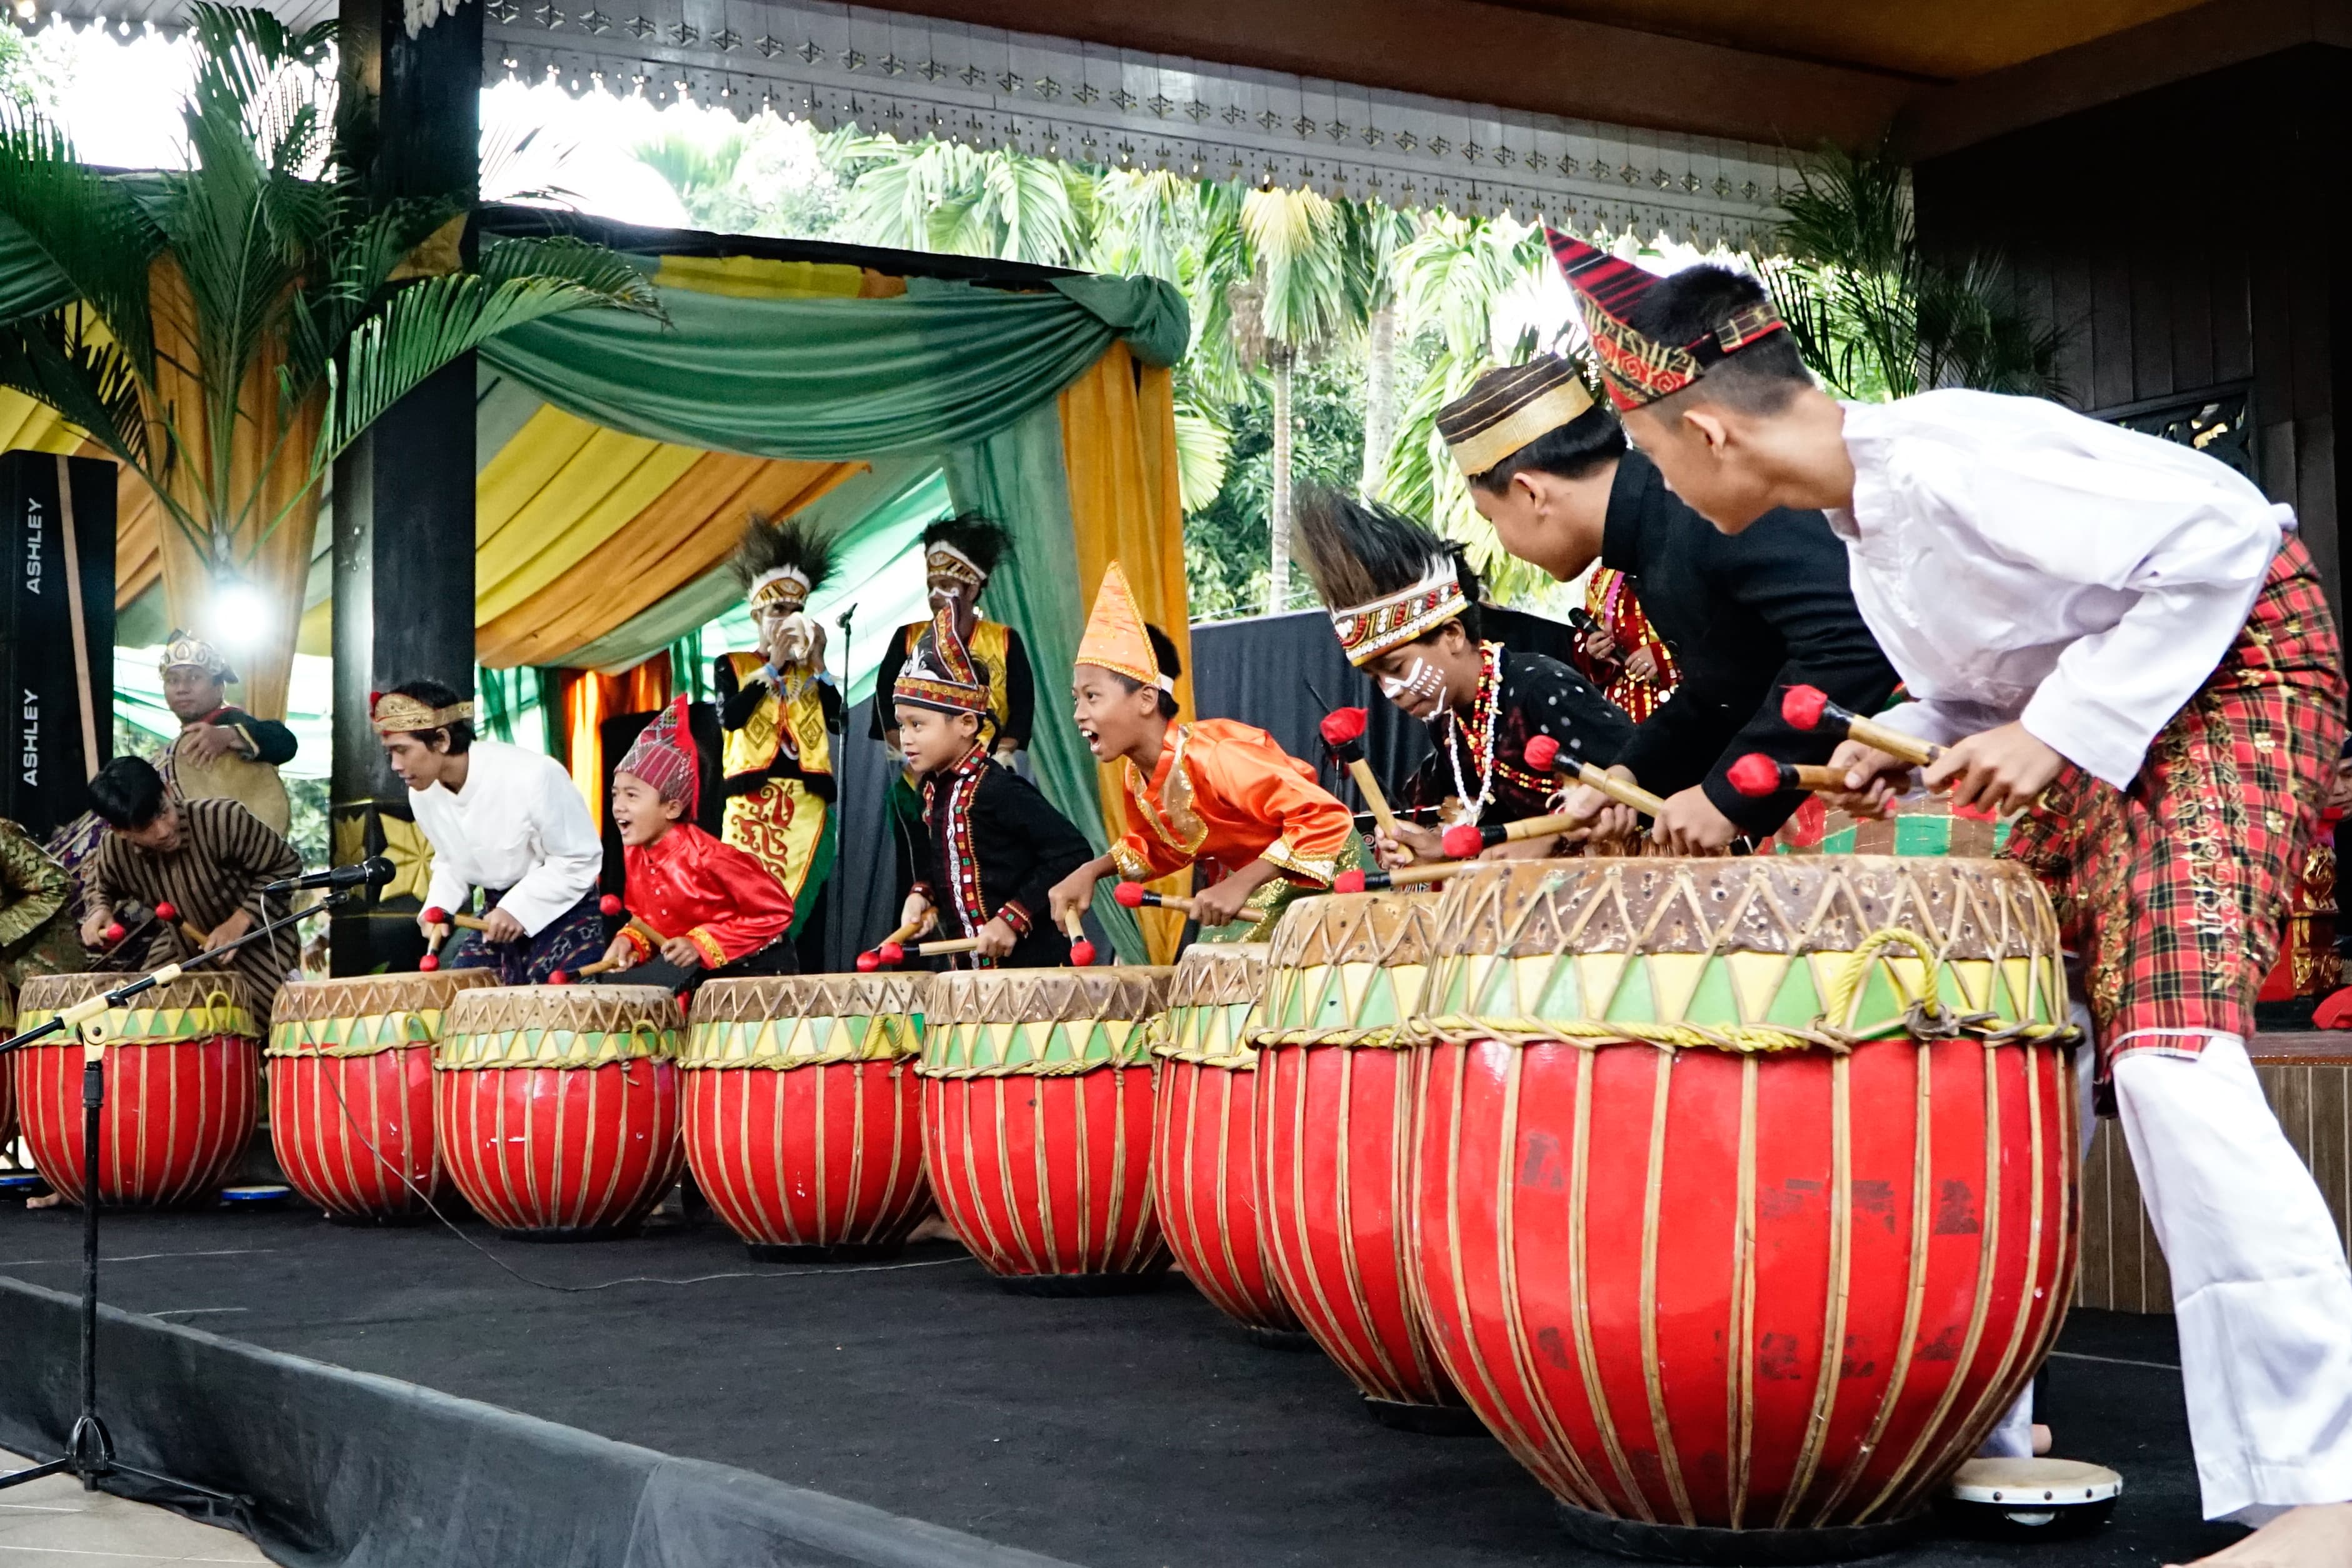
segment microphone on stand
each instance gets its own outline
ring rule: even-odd
[[[258,891],[265,894],[281,894],[299,890],[324,888],[347,889],[362,885],[379,887],[387,884],[395,875],[395,868],[388,858],[378,856],[360,862],[310,872],[266,884]]]

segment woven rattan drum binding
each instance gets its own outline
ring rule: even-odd
[[[408,1222],[423,1217],[446,1180],[435,1134],[432,1061],[447,1003],[460,991],[494,986],[498,976],[486,968],[290,982],[278,991],[265,1054],[273,1150],[289,1184],[334,1220],[373,1223]]]
[[[683,1164],[681,1087],[676,1059],[684,1019],[675,997],[660,988],[625,986],[494,988],[463,992],[450,1003],[436,1058],[436,1129],[452,1179],[469,1202],[499,1229],[534,1239],[582,1239],[632,1233],[674,1182]]]
[[[914,1070],[929,986],[927,975],[882,973],[710,980],[697,992],[680,1066],[686,1076],[686,1149],[698,1188],[759,1260],[856,1261],[893,1255],[931,1207],[922,1168],[921,1082]]]
[[[1738,1562],[1811,1560],[1884,1550],[2006,1408],[2048,1352],[2072,1290],[2076,1097],[2055,925],[2047,900],[2022,867],[1985,860],[1801,857],[1690,861],[1509,862],[1466,871],[1447,888],[1427,1016],[1412,1206],[1420,1288],[1448,1368],[1491,1428],[1562,1502],[1580,1538],[1616,1549]]]
[[[81,1040],[67,1033],[10,1053],[23,1136],[44,1179],[76,1203],[83,1195],[83,1040],[105,1043],[105,1103],[101,1116],[100,1197],[109,1207],[165,1207],[210,1202],[243,1157],[258,1119],[260,1014],[249,989],[238,976],[197,971],[151,989],[129,1008],[110,1009],[83,1026]],[[128,977],[118,973],[46,975],[27,980],[20,995],[18,1026],[30,1030],[65,1009],[124,984]]]
[[[1265,990],[1268,948],[1263,944],[1195,945],[1182,956],[1171,981],[1168,1009],[1155,1025],[1153,1051],[1160,1060],[1152,1152],[1155,1207],[1171,1249],[1186,1277],[1216,1306],[1262,1342],[1297,1349],[1310,1344],[1276,1285],[1263,1249],[1254,1128],[1256,1052],[1242,1043],[1244,1027]]]
[[[1279,1289],[1307,1330],[1354,1380],[1374,1418],[1413,1430],[1464,1433],[1478,1428],[1436,1362],[1423,1316],[1411,1298],[1408,1240],[1402,1222],[1413,1116],[1412,1071],[1403,1025],[1419,1009],[1439,895],[1417,891],[1303,898],[1290,907],[1272,937],[1265,1002],[1244,1033],[1259,1049],[1255,1126],[1265,1249]]]
[[[1169,1262],[1150,1201],[1150,1162],[1154,1084],[1149,1048],[1152,1020],[1166,1004],[1169,969],[1108,968],[943,973],[933,978],[921,1060],[927,1169],[942,1214],[961,1240],[1008,1289],[1051,1294],[1108,1293],[1145,1288]]]

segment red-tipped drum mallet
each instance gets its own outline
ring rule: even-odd
[[[1790,685],[1782,697],[1781,714],[1784,720],[1797,729],[1810,731],[1822,729],[1871,747],[1914,766],[1928,767],[1941,756],[1943,748],[1859,715],[1832,701],[1819,688],[1804,685]]]
[[[1391,870],[1370,871],[1354,870],[1340,873],[1334,880],[1334,893],[1347,894],[1386,890],[1443,881],[1468,868],[1472,862],[1465,859],[1415,862]]]
[[[606,918],[619,918],[625,913],[624,902],[617,894],[605,894],[599,900],[599,913]]]
[[[1063,922],[1063,928],[1070,939],[1070,962],[1075,967],[1092,967],[1097,956],[1096,946],[1085,935],[1082,916],[1076,910],[1071,910]]]
[[[1821,793],[1843,793],[1846,789],[1844,772],[1823,765],[1785,764],[1761,753],[1749,753],[1736,760],[1727,771],[1727,778],[1736,791],[1747,798],[1759,799],[1789,790],[1804,790]]]
[[[429,906],[423,912],[425,924],[479,931],[487,930],[487,924],[482,918],[462,914],[454,914],[438,906]]]
[[[872,973],[885,967],[893,967],[905,961],[906,952],[902,944],[919,934],[925,924],[922,920],[904,924],[893,931],[875,948],[859,955],[855,963],[859,973]]]
[[[626,967],[628,961],[606,957],[583,966],[576,971],[567,971],[559,967],[549,974],[546,983],[551,986],[567,986],[580,979]]]
[[[1360,706],[1333,709],[1320,722],[1320,736],[1356,784],[1381,832],[1394,839],[1398,821],[1370,769],[1361,742],[1369,723],[1368,709]]]
[[[1587,820],[1561,813],[1504,824],[1458,824],[1447,830],[1441,842],[1445,854],[1458,861],[1473,858],[1484,849],[1506,842],[1520,841],[1551,836],[1587,825]],[[1664,800],[1636,785],[1615,779],[1590,762],[1580,763],[1573,773],[1578,781],[1645,815],[1655,817],[1664,810]],[[1539,772],[1560,772],[1559,742],[1551,737],[1538,735],[1528,741],[1523,754],[1527,766]]]
[[[1189,897],[1150,892],[1140,883],[1122,882],[1115,885],[1114,897],[1119,904],[1131,910],[1150,907],[1162,907],[1179,911],[1189,916],[1196,916],[1195,901]]]

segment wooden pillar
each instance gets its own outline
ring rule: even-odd
[[[331,970],[338,976],[414,968],[423,946],[415,928],[428,853],[369,721],[370,692],[415,679],[433,679],[463,693],[472,690],[475,590],[475,362],[470,354],[439,372],[392,408],[337,461],[332,479],[334,692],[332,854],[337,862],[388,852],[403,873],[388,889],[337,915],[331,935]],[[401,0],[341,0],[340,42],[343,93],[359,112],[354,144],[378,193],[388,196],[477,190],[483,25],[481,0],[467,0],[410,38]]]

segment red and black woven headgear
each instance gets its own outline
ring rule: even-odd
[[[1687,344],[1670,344],[1647,337],[1629,326],[1629,319],[1643,295],[1662,280],[1657,275],[1549,227],[1545,235],[1575,298],[1611,399],[1621,411],[1639,408],[1690,386],[1715,362],[1786,326],[1769,303],[1763,300],[1742,309],[1717,329]]]

